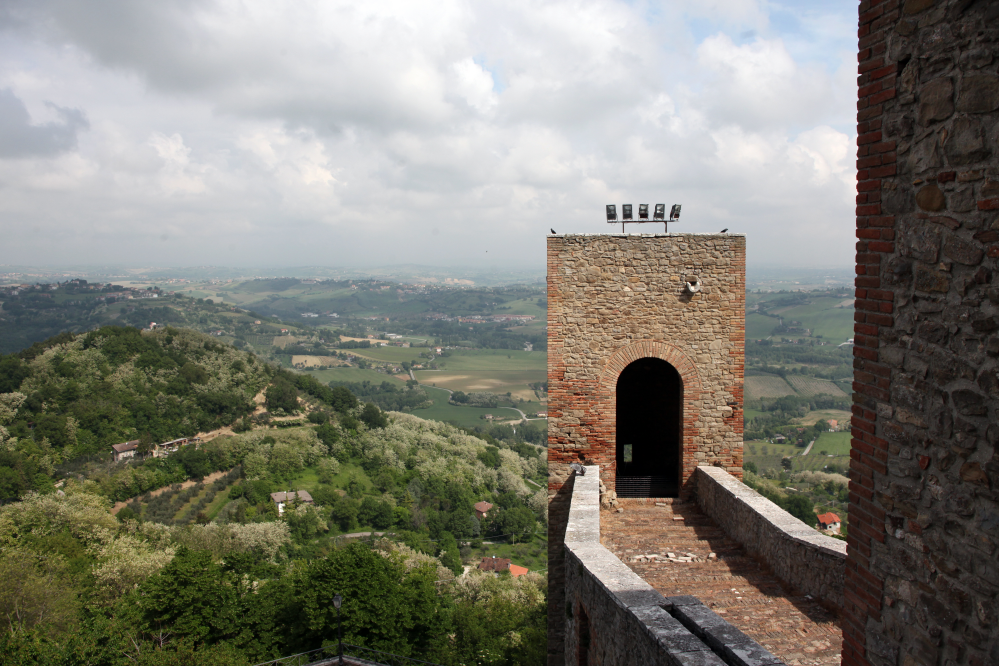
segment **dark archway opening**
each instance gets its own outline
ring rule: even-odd
[[[615,489],[619,497],[676,497],[679,493],[681,462],[683,383],[678,371],[668,362],[655,358],[643,358],[629,364],[619,376],[616,391],[616,458],[617,468]]]

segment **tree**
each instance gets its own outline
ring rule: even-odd
[[[23,631],[39,625],[47,625],[60,631],[68,628],[75,618],[77,602],[68,569],[61,557],[53,555],[43,556],[30,551],[16,548],[6,548],[0,557],[0,616],[2,623],[0,633]]]
[[[501,461],[498,448],[494,446],[486,446],[484,450],[478,453],[477,457],[486,467],[494,469],[499,468]]]
[[[357,526],[358,508],[358,503],[354,500],[348,497],[339,497],[333,504],[331,508],[330,521],[342,531],[347,532]]]
[[[534,513],[526,507],[520,506],[501,511],[495,524],[499,534],[507,534],[509,539],[513,544],[518,540],[530,539],[535,531],[536,521]]]
[[[451,570],[455,575],[459,575],[463,572],[463,568],[456,539],[452,533],[444,531],[438,541],[438,556],[443,566]]]
[[[383,428],[388,425],[388,420],[386,415],[373,402],[366,403],[359,417],[361,421],[365,423],[370,429]]]
[[[342,595],[343,641],[404,656],[418,655],[424,658],[432,657],[442,647],[448,633],[449,623],[436,590],[436,573],[431,565],[425,564],[407,570],[398,559],[382,556],[357,542],[331,552],[327,558],[312,561],[305,575],[300,578],[296,590],[300,605],[300,630],[305,643],[317,645],[337,632],[337,613],[332,600],[336,594]]]
[[[343,414],[356,407],[358,403],[357,398],[347,388],[340,386],[333,386],[331,381],[331,388],[332,394],[329,404],[338,412]]]
[[[289,413],[294,412],[298,407],[298,393],[296,388],[287,382],[279,381],[268,387],[265,393],[265,399],[268,410],[274,410],[279,408]]]
[[[784,504],[783,508],[789,513],[813,528],[817,523],[817,516],[814,511],[814,507],[812,503],[806,496],[797,494],[788,497]]]
[[[758,474],[758,469],[756,463],[749,461],[745,461],[742,466],[745,471],[750,472],[754,474]]]
[[[235,633],[238,615],[235,591],[220,566],[212,561],[209,551],[194,551],[182,546],[170,563],[140,586],[140,602],[148,628],[153,631],[165,628],[198,644],[216,642]]]
[[[153,436],[148,432],[143,432],[140,438],[137,450],[140,455],[144,458],[153,448]]]

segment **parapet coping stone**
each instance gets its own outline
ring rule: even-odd
[[[705,465],[696,467],[698,472],[705,474],[736,499],[746,505],[791,540],[802,544],[834,557],[846,559],[847,543],[820,533],[740,481],[721,468]]]
[[[683,232],[661,233],[636,233],[619,232],[615,233],[580,233],[558,234],[549,234],[548,237],[555,238],[596,237],[655,238],[677,238],[687,236],[710,237],[740,237],[745,238],[748,234],[739,233]],[[647,222],[648,223],[660,223],[663,221]],[[617,224],[621,224],[618,220]]]
[[[568,554],[588,570],[613,603],[634,616],[647,634],[669,657],[671,666],[783,666],[782,661],[708,608],[696,597],[689,595],[665,597],[634,572],[600,542],[599,509],[599,466],[587,466],[583,475],[575,474],[571,504],[564,542]]]

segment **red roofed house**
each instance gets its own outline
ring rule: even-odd
[[[820,529],[825,530],[839,530],[841,522],[840,518],[837,514],[830,512],[818,516],[818,521]]]
[[[113,461],[117,462],[121,460],[134,457],[137,451],[139,440],[134,440],[129,442],[113,445],[112,446]]]
[[[477,519],[481,520],[487,517],[487,513],[493,506],[492,504],[484,501],[481,501],[473,505],[475,513]]]
[[[528,568],[512,564],[510,559],[504,558],[497,558],[495,556],[483,558],[478,567],[479,570],[497,573],[508,570],[513,577],[517,577],[525,574],[529,572]]]

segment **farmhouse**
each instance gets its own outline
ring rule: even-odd
[[[134,457],[136,454],[140,440],[134,440],[119,444],[112,445],[112,451],[113,459],[115,462]]]
[[[512,564],[511,560],[507,558],[500,558],[494,557],[484,557],[478,566],[479,571],[485,571],[498,574],[502,572],[507,571],[515,578],[530,572],[528,568]]]
[[[841,521],[840,517],[837,514],[830,512],[818,516],[817,521],[818,519],[819,528],[822,530],[838,531],[840,529]]]
[[[296,501],[307,504],[314,504],[313,499],[308,491],[301,490],[299,491],[290,491],[286,492],[282,491],[273,493],[270,496],[272,500],[277,506],[279,515],[283,514],[284,509],[286,504]]]
[[[473,507],[475,511],[476,518],[480,520],[486,518],[489,511],[493,508],[493,504],[483,501],[474,504]]]

